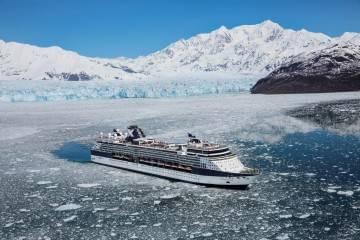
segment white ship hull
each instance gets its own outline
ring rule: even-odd
[[[190,173],[169,169],[161,168],[143,164],[126,161],[105,157],[91,155],[91,161],[95,163],[119,168],[129,170],[146,174],[153,175],[165,178],[170,179],[197,184],[217,187],[240,188],[246,188],[248,185],[253,183],[255,179],[255,176],[238,176],[234,177],[214,176],[201,175]]]

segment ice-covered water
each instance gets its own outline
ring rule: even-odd
[[[333,94],[281,95],[266,96],[245,94],[163,99],[128,99],[99,101],[30,103],[0,103],[0,164],[0,239],[221,239],[360,239],[360,177],[359,173],[360,145],[359,131],[346,131],[346,134],[320,128],[316,125],[285,115],[287,110],[309,103],[328,100],[359,98],[359,93],[339,93]],[[148,134],[167,140],[183,141],[187,132],[230,145],[234,151],[240,155],[246,165],[261,168],[262,174],[248,191],[207,188],[179,182],[173,182],[89,163],[86,151],[98,132],[134,123],[142,126]]]

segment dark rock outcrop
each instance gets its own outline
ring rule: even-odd
[[[326,92],[349,91],[356,91],[360,90],[360,46],[351,44],[343,45],[336,44],[330,47],[312,52],[308,54],[299,55],[294,57],[291,61],[277,69],[264,78],[260,79],[252,88],[250,93],[278,94],[287,93],[317,93]]]
[[[100,79],[100,77],[96,75],[90,75],[84,72],[76,73],[64,73],[66,72],[60,73],[54,73],[46,72],[46,73],[50,79],[54,78],[56,79],[60,79],[68,81],[86,81],[96,79]]]

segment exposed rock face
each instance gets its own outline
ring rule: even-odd
[[[46,73],[50,79],[54,79],[53,78],[62,80],[73,81],[86,81],[96,79],[100,79],[100,77],[96,75],[91,75],[91,76],[84,72],[76,73],[64,73],[57,74],[46,72]],[[46,80],[46,78],[42,79],[45,80]]]
[[[251,89],[252,93],[278,94],[285,93],[318,93],[325,92],[348,91],[356,91],[360,90],[360,45],[356,45],[347,43],[349,44],[336,44],[330,47],[319,50],[306,54],[302,54],[293,58],[289,63],[285,64],[257,82]]]

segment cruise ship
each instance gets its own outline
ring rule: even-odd
[[[222,145],[201,140],[190,133],[187,143],[180,144],[174,143],[169,143],[152,138],[145,135],[142,129],[135,125],[127,127],[127,131],[121,131],[115,128],[112,132],[105,135],[102,132],[91,150],[91,161],[95,163],[128,170],[164,178],[196,184],[217,187],[246,189],[254,180],[259,173],[258,169],[249,168],[244,166],[236,154],[232,153],[228,146]]]

